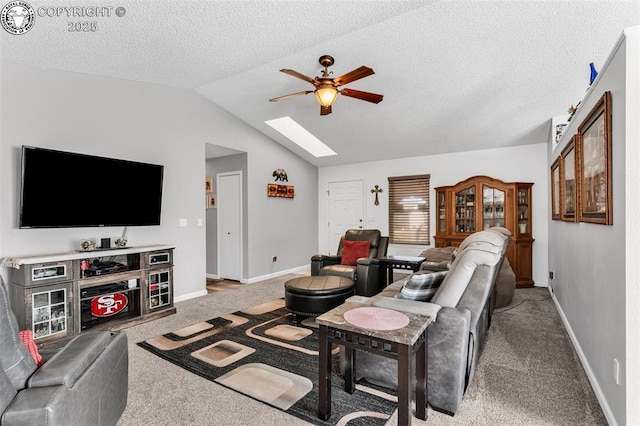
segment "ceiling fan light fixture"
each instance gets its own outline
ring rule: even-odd
[[[321,106],[326,107],[330,107],[335,101],[339,92],[335,87],[328,85],[317,88],[314,92],[317,100]]]

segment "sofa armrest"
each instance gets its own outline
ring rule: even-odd
[[[437,322],[438,314],[443,307],[432,303],[426,302],[401,299],[386,297],[379,297],[372,302],[372,306],[391,309],[397,311],[417,314],[421,315],[430,316],[434,322]]]
[[[64,385],[68,388],[72,387],[76,381],[97,358],[110,343],[112,334],[108,331],[95,333],[83,334],[74,338],[39,369],[35,372],[29,380],[29,388]]]
[[[356,294],[364,296],[374,296],[384,289],[385,285],[385,281],[381,275],[380,263],[378,259],[372,258],[359,258],[356,263]]]
[[[326,262],[328,264],[335,264],[340,263],[341,259],[341,256],[333,255],[316,254],[311,257],[311,260],[314,261]]]
[[[341,262],[341,256],[334,255],[330,255],[316,254],[311,257],[311,276],[316,276],[320,275],[320,269],[326,266],[340,264]]]
[[[368,266],[374,265],[378,266],[380,262],[380,260],[376,258],[363,258],[365,257],[357,259],[357,265]]]
[[[424,261],[420,266],[420,270],[439,271],[445,270],[449,270],[450,264],[450,262],[446,261],[439,262],[431,261]]]

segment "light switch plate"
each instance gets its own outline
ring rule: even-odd
[[[188,226],[188,222],[186,218],[180,218],[179,221],[179,227],[186,227]]]

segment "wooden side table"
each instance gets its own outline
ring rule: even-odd
[[[418,271],[421,265],[427,258],[421,257],[399,256],[388,256],[380,259],[380,263],[382,270],[387,269],[387,278],[386,285],[392,284],[393,280],[393,269],[410,269],[414,272]]]
[[[331,416],[331,372],[332,368],[331,353],[332,344],[342,345],[345,350],[346,359],[345,372],[345,391],[351,394],[355,391],[356,350],[363,350],[398,360],[398,425],[410,425],[411,411],[412,382],[410,378],[412,357],[415,353],[416,365],[416,417],[423,420],[427,419],[427,369],[428,363],[426,345],[431,317],[408,313],[402,313],[384,308],[376,308],[357,303],[347,302],[316,318],[319,328],[319,386],[318,417],[325,421]],[[388,323],[390,319],[407,318],[406,324],[399,328],[388,330],[365,328],[352,324],[344,318],[351,318],[349,312],[357,309],[367,309],[365,316],[372,314],[380,319],[380,324]]]

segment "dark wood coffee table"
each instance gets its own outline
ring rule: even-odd
[[[393,282],[393,269],[410,269],[414,272],[418,271],[421,265],[427,258],[421,257],[399,256],[388,256],[380,259],[380,265],[382,271],[387,270],[387,279],[386,284],[388,285]]]
[[[383,308],[373,308],[384,322],[385,317],[396,318],[403,314],[408,320],[407,324],[394,330],[380,330],[360,327],[345,320],[345,314],[349,317],[348,312],[363,307],[372,308],[364,304],[347,302],[316,318],[319,328],[319,386],[318,417],[325,421],[331,416],[331,373],[332,367],[331,354],[332,344],[344,346],[346,358],[345,373],[345,391],[352,394],[355,390],[356,348],[398,360],[398,425],[411,425],[411,398],[412,394],[411,367],[411,358],[415,353],[416,363],[416,417],[423,420],[427,419],[427,369],[428,363],[426,346],[428,327],[432,320],[429,316],[398,312]]]

